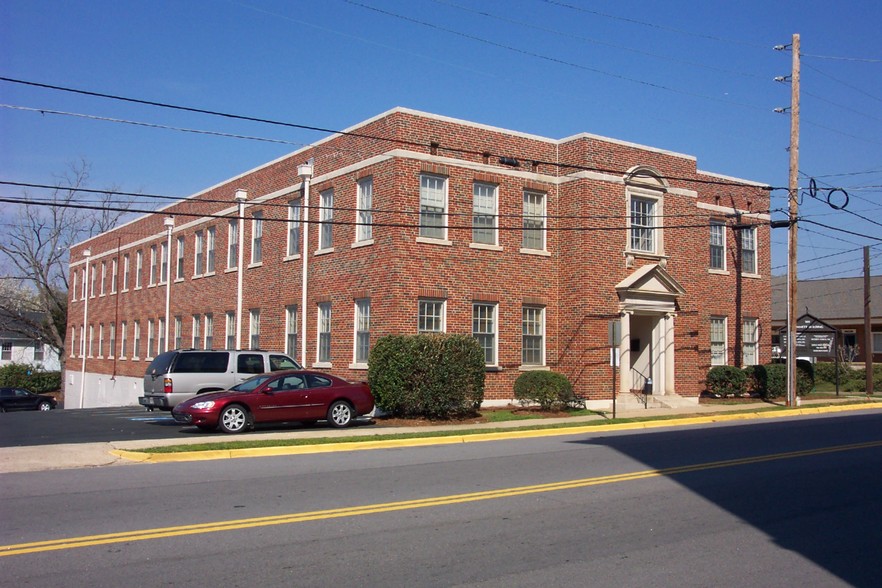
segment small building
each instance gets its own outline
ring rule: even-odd
[[[866,361],[864,313],[864,277],[797,280],[797,315],[808,313],[840,331],[839,349],[843,361],[862,363]],[[870,315],[873,362],[878,364],[882,359],[882,276],[870,276]],[[773,276],[772,281],[772,347],[780,349],[780,340],[777,334],[780,329],[787,328],[787,276]]]
[[[12,316],[5,314],[0,317],[0,367],[13,363],[29,365],[49,371],[57,371],[61,368],[58,353],[50,346],[42,342],[34,336],[34,329],[30,327],[31,323],[42,320],[42,315],[35,313],[28,313],[23,316]]]
[[[296,152],[224,181],[72,248],[67,354],[84,360],[80,371],[69,370],[64,382],[70,405],[136,404],[145,367],[161,350],[177,348],[260,348],[285,351],[308,366],[352,379],[366,379],[371,345],[384,334],[467,333],[479,340],[486,356],[486,403],[505,403],[513,397],[513,381],[526,370],[553,370],[565,374],[590,406],[609,407],[612,396],[609,321],[621,321],[618,383],[621,401],[651,380],[654,396],[697,401],[710,365],[761,363],[771,356],[760,335],[770,330],[769,191],[766,185],[699,170],[695,157],[584,133],[552,139],[397,107]]]

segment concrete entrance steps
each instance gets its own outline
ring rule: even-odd
[[[654,395],[650,395],[646,396],[646,404],[644,407],[644,395],[636,393],[618,395],[616,400],[618,409],[623,410],[633,410],[659,408],[673,409],[687,407],[695,407],[698,403],[696,398],[685,398],[676,394]]]

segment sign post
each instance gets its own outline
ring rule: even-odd
[[[619,319],[609,321],[608,330],[608,341],[610,348],[610,362],[612,374],[612,418],[616,419],[616,395],[617,391],[616,380],[616,368],[619,362],[619,349],[621,342],[621,323]]]

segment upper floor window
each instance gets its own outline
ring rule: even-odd
[[[135,288],[141,288],[142,284],[143,262],[143,251],[139,249],[136,253],[135,278]]]
[[[88,286],[86,278],[86,274],[88,267],[81,270],[82,280],[82,284],[81,299],[87,298],[88,292]]]
[[[488,183],[476,182],[473,186],[473,221],[472,242],[491,245],[497,245],[497,186]]]
[[[319,250],[329,249],[333,247],[333,240],[334,194],[333,190],[326,190],[320,193],[320,227]]]
[[[634,251],[656,253],[656,237],[655,233],[657,210],[656,212],[657,199],[631,196],[630,203],[630,249]]]
[[[164,283],[168,281],[169,275],[170,251],[166,243],[164,241],[160,246],[160,283]]]
[[[157,248],[154,244],[150,249],[150,269],[148,285],[155,285],[157,280],[159,267],[158,263],[159,263],[157,255]]]
[[[757,254],[756,227],[750,227],[741,229],[741,267],[742,273],[753,274],[757,274]]]
[[[239,229],[238,219],[232,219],[229,221],[228,232],[228,245],[227,268],[229,269],[238,267],[238,251]]]
[[[101,270],[100,289],[99,293],[102,297],[105,293],[105,288],[107,269],[106,261],[101,261]]]
[[[196,231],[194,237],[194,275],[198,276],[203,274],[204,270],[204,240],[202,231]]]
[[[523,233],[522,248],[527,249],[545,251],[545,218],[546,214],[545,193],[530,191],[525,190],[523,196]]]
[[[725,224],[718,221],[711,221],[710,228],[710,258],[709,265],[710,269],[722,270],[726,270],[725,261]]]
[[[177,237],[177,246],[176,253],[177,251],[176,262],[176,279],[183,279],[184,275],[184,257],[185,253],[184,249],[185,245],[184,241],[184,237],[180,236],[181,237]]]
[[[424,237],[444,240],[447,236],[446,218],[447,212],[447,178],[443,177],[423,174],[420,178],[420,219],[419,236]]]
[[[78,281],[79,273],[76,269],[72,273],[72,285],[71,290],[72,300],[75,301],[77,300]]]
[[[251,256],[251,264],[259,264],[262,260],[262,248],[263,226],[263,211],[256,211],[253,215],[252,223]]]
[[[209,227],[206,231],[205,241],[206,263],[205,270],[207,274],[213,274],[215,270],[215,256],[216,231],[215,227]]]
[[[128,290],[130,267],[130,257],[128,253],[123,256],[123,267],[122,282],[121,287],[124,292]]]
[[[357,194],[357,213],[356,242],[362,242],[372,239],[372,208],[373,186],[372,178],[368,177],[358,181]]]
[[[90,297],[95,297],[96,293],[96,287],[97,265],[92,263],[91,267],[90,286]]]
[[[287,255],[292,256],[300,254],[301,215],[301,199],[289,201],[288,210],[288,228],[287,235],[288,239],[287,248]]]
[[[441,300],[419,300],[418,307],[418,333],[440,333],[445,332],[445,301]]]
[[[111,264],[111,273],[110,280],[111,278],[110,291],[112,293],[117,293],[117,285],[118,263],[118,259],[114,258]]]

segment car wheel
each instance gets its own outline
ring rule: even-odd
[[[249,421],[247,412],[241,405],[232,405],[227,407],[221,412],[219,420],[219,427],[223,432],[232,434],[242,432],[248,427]]]
[[[47,401],[42,401],[38,406],[38,410],[43,411],[50,411],[52,408],[51,403]]]
[[[332,427],[339,428],[346,427],[352,424],[354,418],[353,409],[346,401],[335,401],[329,408],[327,418],[328,422]]]

